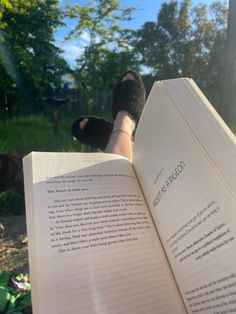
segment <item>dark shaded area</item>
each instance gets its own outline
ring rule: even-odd
[[[3,153],[1,154],[0,155],[0,192],[2,192],[8,190],[13,190],[21,194],[22,195],[24,195],[23,172],[23,162],[22,164],[23,157],[27,154],[19,153]]]

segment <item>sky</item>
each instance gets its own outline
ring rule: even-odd
[[[138,9],[134,11],[132,15],[132,20],[128,23],[126,22],[121,25],[128,28],[136,29],[140,28],[146,21],[156,21],[158,13],[163,2],[168,2],[171,0],[120,0],[123,7],[134,6]],[[56,44],[64,51],[63,55],[71,67],[74,68],[76,64],[76,59],[88,41],[87,33],[84,33],[79,39],[72,41],[64,41],[65,36],[74,26],[73,22],[67,19],[66,21],[66,27],[57,31],[55,35]],[[209,4],[213,2],[213,0],[192,0],[192,6],[195,6],[199,4]],[[86,5],[87,0],[71,0],[70,3],[75,4]],[[67,1],[61,0],[60,3],[62,5]]]

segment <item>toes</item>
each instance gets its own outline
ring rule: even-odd
[[[135,78],[133,74],[131,73],[127,73],[122,79],[122,81],[129,80],[135,80]]]
[[[79,125],[81,130],[83,130],[88,122],[90,120],[86,118],[84,119],[81,121],[80,121]]]

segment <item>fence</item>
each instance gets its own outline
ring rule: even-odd
[[[75,89],[67,89],[63,88],[61,89],[57,89],[51,90],[46,93],[46,97],[53,97],[61,99],[68,99],[68,102],[64,104],[60,107],[60,111],[67,113],[71,113],[88,114],[86,113],[95,114],[107,113],[111,112],[112,100],[112,90],[104,91],[96,91],[96,99],[95,103],[89,106],[86,102],[86,98],[83,92],[79,90]]]

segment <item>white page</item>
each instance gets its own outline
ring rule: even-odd
[[[28,205],[28,229],[30,256],[30,271],[32,275],[33,309],[35,314],[48,313],[52,314],[71,313],[184,313],[185,309],[156,233],[130,163],[127,159],[106,154],[46,153],[34,153],[24,161],[24,169],[26,177],[30,167],[30,157],[33,161],[33,178],[34,184],[31,190],[34,201],[30,209]],[[28,191],[28,185],[26,181],[26,196]]]
[[[168,80],[163,82],[163,86],[168,94],[176,105],[180,113],[195,137],[199,140],[202,147],[205,151],[212,162],[232,190],[236,185],[236,169],[235,165],[236,155],[236,137],[222,119],[192,79],[175,79],[173,80]],[[183,98],[183,87],[185,96]]]
[[[136,135],[134,158],[134,165],[163,244],[185,302],[188,312],[193,313],[213,313],[232,310],[236,309],[236,220],[236,213],[235,187],[232,179],[229,184],[212,162],[209,155],[204,152],[203,148],[192,132],[191,128],[186,122],[173,103],[173,98],[167,94],[165,84],[160,83],[155,85],[146,105]],[[182,97],[187,104],[188,99],[178,80],[178,88],[179,102]],[[204,117],[200,115],[199,125],[209,122]],[[222,161],[220,169],[227,167]],[[235,151],[233,143],[230,148]],[[231,153],[230,149],[225,153]]]

